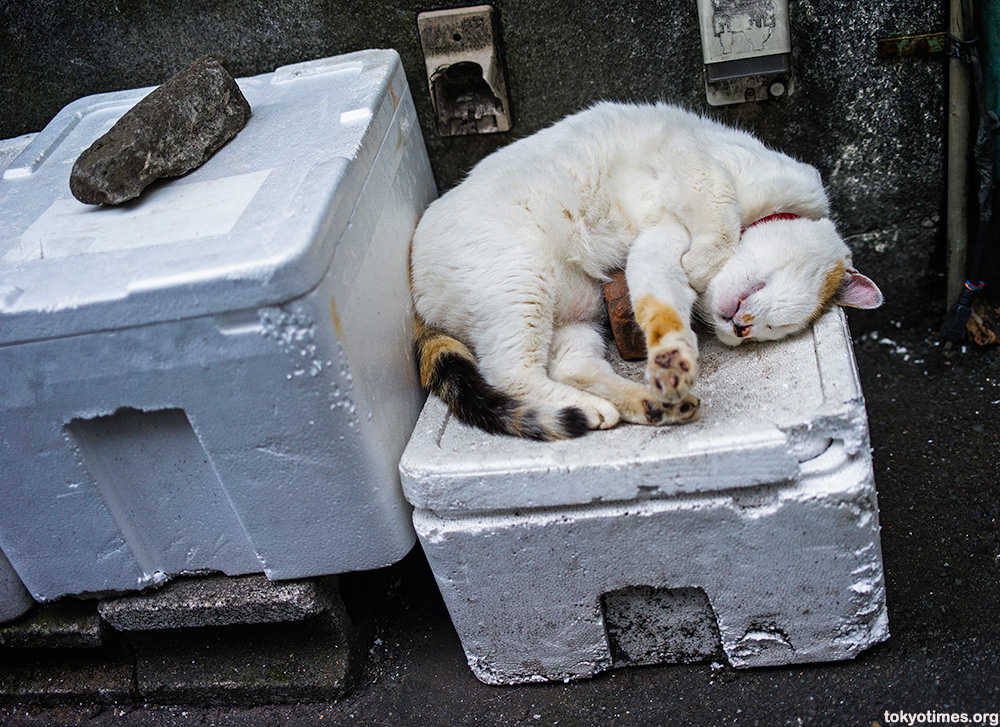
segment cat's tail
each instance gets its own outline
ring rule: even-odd
[[[462,342],[427,325],[419,316],[415,316],[415,344],[421,383],[427,390],[441,398],[460,421],[493,434],[505,433],[537,440],[555,440],[581,436],[589,430],[584,412],[570,405],[555,412],[527,405],[490,384],[483,378],[474,355]]]

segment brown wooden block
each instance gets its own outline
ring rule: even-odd
[[[635,319],[628,288],[623,270],[618,270],[611,274],[611,280],[603,285],[603,292],[616,345],[622,358],[627,360],[644,359],[646,355],[645,338]]]

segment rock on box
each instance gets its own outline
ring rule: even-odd
[[[400,464],[404,491],[413,506],[416,529],[476,677],[491,684],[583,678],[612,666],[715,658],[740,667],[845,659],[888,636],[878,518],[865,410],[845,319],[839,309],[824,314],[809,331],[790,340],[728,349],[713,339],[702,342],[701,377],[695,391],[702,399],[702,419],[690,425],[658,428],[625,425],[562,442],[542,443],[484,434],[455,421],[438,399],[429,398]]]
[[[67,181],[76,156],[151,89],[86,97],[63,109],[6,170],[0,183],[0,534],[0,548],[35,599],[44,600],[75,593],[134,590],[184,571],[263,572],[277,580],[380,567],[402,558],[415,541],[408,507],[399,488],[397,463],[424,401],[413,367],[407,250],[416,220],[436,191],[402,66],[394,51],[365,51],[286,67],[238,82],[254,111],[245,128],[196,171],[149,187],[140,199],[118,207],[89,207],[72,199]]]

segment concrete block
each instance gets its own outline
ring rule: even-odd
[[[107,627],[98,615],[96,601],[67,598],[50,603],[40,605],[22,618],[0,626],[0,646],[33,649],[96,648],[106,643]]]
[[[234,575],[262,572],[277,581],[383,567],[403,557],[415,541],[408,505],[400,492],[397,464],[424,400],[413,364],[407,249],[416,220],[436,191],[403,69],[394,51],[367,51],[278,68],[272,73],[237,80],[254,113],[241,133],[190,174],[154,185],[137,201],[117,208],[89,207],[70,197],[67,175],[76,157],[151,89],[90,96],[68,105],[8,166],[0,179],[0,443],[0,546],[31,595],[42,602],[70,594],[136,591],[182,573],[213,571]]]
[[[150,702],[230,705],[337,699],[347,687],[360,638],[340,599],[336,577],[290,582],[269,582],[262,574],[237,577],[213,576],[179,579],[156,591],[101,600],[99,614],[126,637],[136,657],[136,681],[141,698]]]
[[[845,659],[888,636],[878,518],[865,410],[845,319],[837,309],[822,316],[810,331],[787,341],[728,349],[713,341],[702,341],[701,378],[696,389],[703,402],[702,419],[684,427],[653,428],[627,425],[563,442],[541,443],[484,434],[454,421],[439,400],[429,399],[400,464],[404,491],[413,505],[417,532],[475,675],[488,684],[586,678],[618,663],[652,663],[718,656],[737,668]],[[641,366],[618,362],[621,370],[640,376]]]
[[[329,612],[324,615],[299,622],[250,626],[209,627],[193,629],[133,632],[128,636],[136,656],[136,680],[141,699],[153,703],[220,705],[224,706],[285,703],[304,701],[332,701],[342,696],[350,684],[354,657],[348,626],[337,613]]]
[[[332,578],[323,583],[318,580],[271,582],[261,575],[233,577],[216,575],[199,578],[182,578],[152,592],[101,600],[98,608],[101,618],[120,631],[150,630],[302,621],[330,611],[341,611],[343,607],[336,592],[336,579]]]
[[[93,649],[4,649],[0,654],[0,701],[41,704],[50,707],[58,704],[77,705],[81,703],[102,704],[127,704],[136,701],[134,660],[124,645],[117,644]]]

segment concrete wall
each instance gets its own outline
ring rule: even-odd
[[[870,321],[911,320],[928,295],[939,295],[940,234],[944,200],[944,66],[942,57],[913,57],[896,61],[879,61],[875,52],[876,38],[945,28],[944,3],[899,4],[870,0],[791,0],[795,94],[777,101],[711,110],[705,99],[695,0],[584,0],[573,4],[551,0],[497,0],[515,123],[511,132],[487,136],[439,138],[434,130],[415,19],[417,11],[439,7],[414,0],[287,0],[279,4],[255,0],[82,0],[71,3],[24,0],[0,5],[0,139],[41,129],[60,107],[81,95],[160,83],[196,56],[213,50],[228,56],[234,75],[258,74],[288,63],[370,47],[392,47],[401,52],[440,188],[452,186],[472,164],[491,150],[600,99],[674,101],[756,130],[765,141],[819,167],[828,183],[839,223],[855,249],[857,262],[881,283],[890,303]]]

